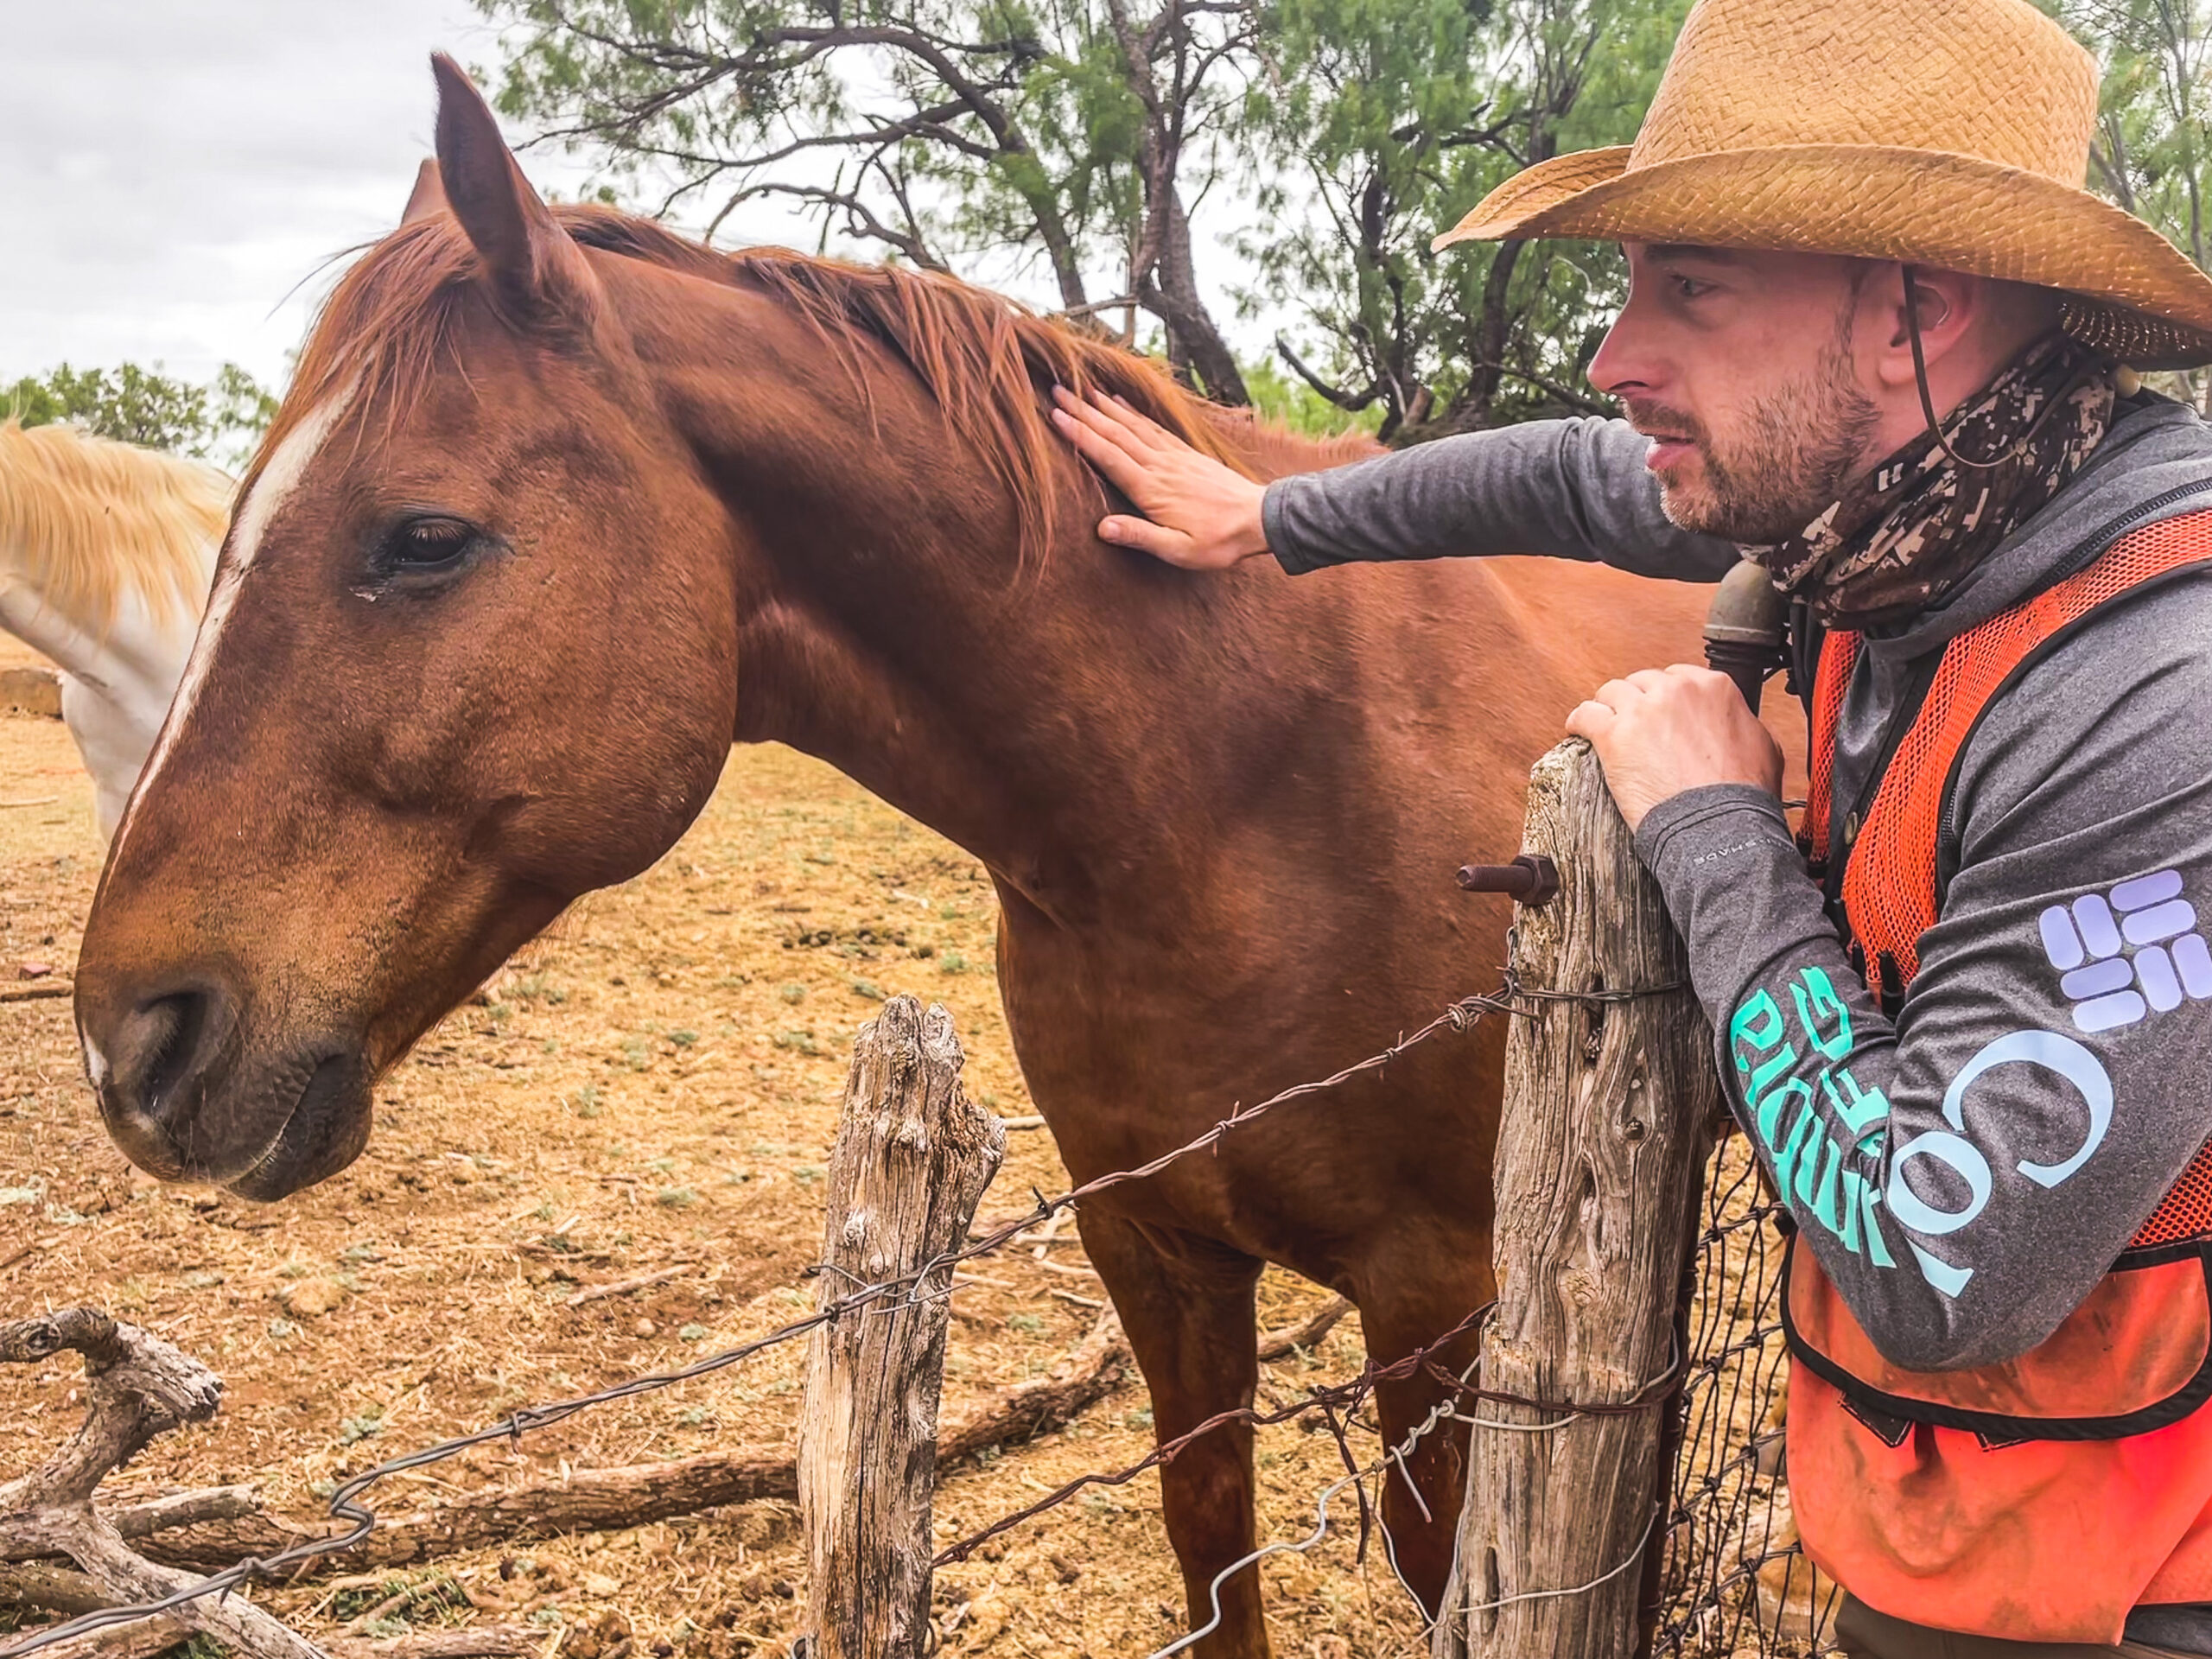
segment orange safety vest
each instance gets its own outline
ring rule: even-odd
[[[1787,1466],[1800,1535],[1815,1562],[1864,1602],[1891,1616],[1948,1630],[2016,1640],[2117,1644],[2128,1611],[2139,1603],[2212,1602],[2212,1142],[2209,1142],[2101,1281],[2044,1344],[2005,1363],[1935,1374],[1910,1372],[1885,1360],[1814,1258],[1791,1238],[1783,1268],[1783,1323],[1794,1363],[1789,1406]],[[1923,703],[1880,776],[1870,807],[1830,831],[1835,728],[1861,642],[1855,634],[1831,634],[1821,652],[1813,700],[1811,783],[1801,841],[1815,874],[1827,880],[1854,964],[1891,1011],[1917,970],[1920,935],[1937,919],[1948,872],[1940,868],[1958,759],[1984,711],[2050,646],[2103,606],[2149,583],[2212,567],[2212,512],[2195,512],[2132,531],[2069,578],[1955,638],[1945,650]]]

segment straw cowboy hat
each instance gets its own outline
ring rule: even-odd
[[[2066,332],[2135,367],[2181,367],[2212,361],[2212,281],[2150,226],[2086,192],[2087,162],[2098,110],[2099,72],[2092,56],[2024,0],[1701,0],[1690,12],[1634,145],[1568,154],[1535,166],[1497,188],[1434,245],[1474,239],[1578,238],[1818,252],[1904,262],[2064,290]]]

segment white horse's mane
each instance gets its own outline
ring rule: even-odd
[[[99,437],[66,424],[25,428],[12,418],[0,423],[0,579],[16,577],[35,588],[48,604],[79,627],[99,633],[113,622],[126,594],[137,594],[156,620],[197,613],[206,601],[213,552],[229,517],[233,485],[226,474],[208,465]]]

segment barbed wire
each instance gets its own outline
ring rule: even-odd
[[[1324,1541],[1331,1532],[1330,1503],[1347,1485],[1354,1488],[1360,1499],[1361,1529],[1354,1561],[1364,1561],[1370,1527],[1380,1531],[1393,1577],[1416,1605],[1420,1599],[1400,1569],[1389,1527],[1377,1517],[1362,1482],[1397,1467],[1427,1519],[1433,1520],[1406,1468],[1406,1455],[1443,1422],[1456,1421],[1486,1429],[1527,1433],[1556,1433],[1584,1417],[1643,1412],[1666,1405],[1684,1371],[1681,1357],[1623,1402],[1569,1408],[1474,1384],[1468,1380],[1479,1363],[1479,1355],[1454,1376],[1440,1370],[1433,1356],[1485,1319],[1495,1302],[1481,1306],[1451,1332],[1392,1365],[1376,1366],[1371,1360],[1353,1382],[1312,1391],[1317,1397],[1426,1370],[1439,1376],[1448,1390],[1402,1439],[1364,1468],[1355,1464],[1347,1438],[1331,1412],[1328,1421],[1349,1472],[1317,1493],[1315,1529],[1302,1539],[1264,1544],[1225,1567],[1209,1582],[1210,1619],[1146,1658],[1171,1659],[1219,1627],[1224,1615],[1220,1592],[1232,1576],[1276,1554],[1306,1554]],[[1627,1559],[1599,1577],[1580,1586],[1522,1592],[1492,1602],[1444,1610],[1422,1632],[1424,1648],[1443,1617],[1491,1611],[1522,1601],[1565,1598],[1591,1592],[1620,1576],[1643,1556],[1664,1507],[1656,1496],[1651,1516]],[[1459,1401],[1471,1399],[1510,1403],[1533,1409],[1564,1412],[1546,1423],[1520,1424],[1471,1416],[1458,1409]]]
[[[1525,1014],[1537,1002],[1623,1003],[1679,990],[1681,981],[1632,989],[1568,992],[1523,987],[1509,967],[1497,991],[1459,999],[1431,1021],[1376,1053],[1320,1079],[1289,1087],[1224,1117],[1192,1140],[1141,1165],[1095,1178],[1049,1199],[1039,1193],[1033,1209],[905,1274],[861,1287],[775,1330],[677,1370],[645,1375],[563,1401],[519,1408],[493,1424],[381,1462],[342,1483],[328,1499],[327,1519],[349,1523],[345,1533],[304,1540],[267,1555],[252,1555],[162,1597],[100,1609],[41,1630],[0,1649],[0,1659],[20,1659],[99,1630],[159,1615],[358,1546],[374,1530],[378,1516],[360,1497],[390,1477],[443,1462],[480,1445],[518,1439],[592,1408],[668,1389],[730,1368],[853,1313],[909,1305],[895,1300],[964,1263],[995,1252],[1038,1224],[1116,1187],[1151,1178],[1287,1103],[1327,1091],[1389,1065],[1445,1031],[1469,1032],[1490,1014]],[[1435,1341],[1384,1366],[1369,1360],[1359,1376],[1279,1409],[1262,1413],[1249,1408],[1217,1414],[1123,1471],[1084,1476],[938,1554],[937,1564],[959,1560],[987,1539],[1050,1510],[1090,1485],[1119,1485],[1161,1464],[1202,1435],[1239,1422],[1260,1427],[1321,1410],[1352,1472],[1323,1497],[1323,1532],[1328,1496],[1362,1478],[1335,1411],[1354,1412],[1380,1382],[1405,1379],[1428,1366],[1460,1396],[1572,1415],[1649,1409],[1661,1397],[1611,1404],[1542,1401],[1475,1388],[1434,1364],[1433,1354],[1467,1333],[1488,1310],[1486,1304]],[[1362,1552],[1371,1516],[1362,1489]],[[1433,1428],[1436,1412],[1412,1439]]]
[[[1154,1468],[1171,1462],[1188,1446],[1206,1435],[1230,1426],[1270,1427],[1320,1411],[1342,1449],[1349,1444],[1335,1413],[1356,1412],[1380,1382],[1409,1379],[1440,1350],[1447,1347],[1475,1328],[1495,1305],[1485,1302],[1441,1336],[1397,1361],[1382,1366],[1369,1359],[1358,1376],[1344,1382],[1315,1387],[1299,1401],[1274,1408],[1241,1408],[1216,1414],[1124,1468],[1109,1472],[1091,1471],[1075,1478],[1034,1503],[1006,1516],[938,1551],[931,1565],[941,1567],[963,1561],[982,1544],[1065,1503],[1091,1486],[1120,1486]]]
[[[1316,1525],[1303,1539],[1273,1541],[1257,1548],[1219,1571],[1209,1583],[1210,1618],[1177,1640],[1153,1652],[1146,1659],[1170,1659],[1218,1629],[1225,1616],[1220,1592],[1233,1576],[1278,1554],[1308,1554],[1330,1535],[1330,1504],[1346,1486],[1351,1486],[1360,1501],[1360,1534],[1354,1562],[1363,1562],[1371,1526],[1380,1526],[1391,1572],[1411,1599],[1419,1601],[1397,1564],[1394,1544],[1387,1523],[1378,1520],[1363,1484],[1366,1479],[1386,1472],[1394,1461],[1403,1473],[1405,1455],[1440,1423],[1454,1414],[1451,1395],[1431,1408],[1421,1421],[1364,1470],[1352,1459],[1347,1437],[1337,1430],[1337,1445],[1350,1472],[1321,1489],[1316,1497]],[[1455,1338],[1496,1305],[1492,1303],[1478,1309],[1452,1336]],[[1458,1382],[1464,1387],[1479,1357],[1459,1374]],[[1425,1355],[1442,1345],[1448,1337],[1420,1351]],[[1338,1429],[1332,1414],[1329,1427]]]

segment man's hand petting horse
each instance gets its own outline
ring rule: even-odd
[[[1120,398],[1093,391],[1086,401],[1064,387],[1055,387],[1054,426],[1142,516],[1109,515],[1097,526],[1100,539],[1147,552],[1170,564],[1193,570],[1219,570],[1268,551],[1260,507],[1266,487],[1192,446]]]

